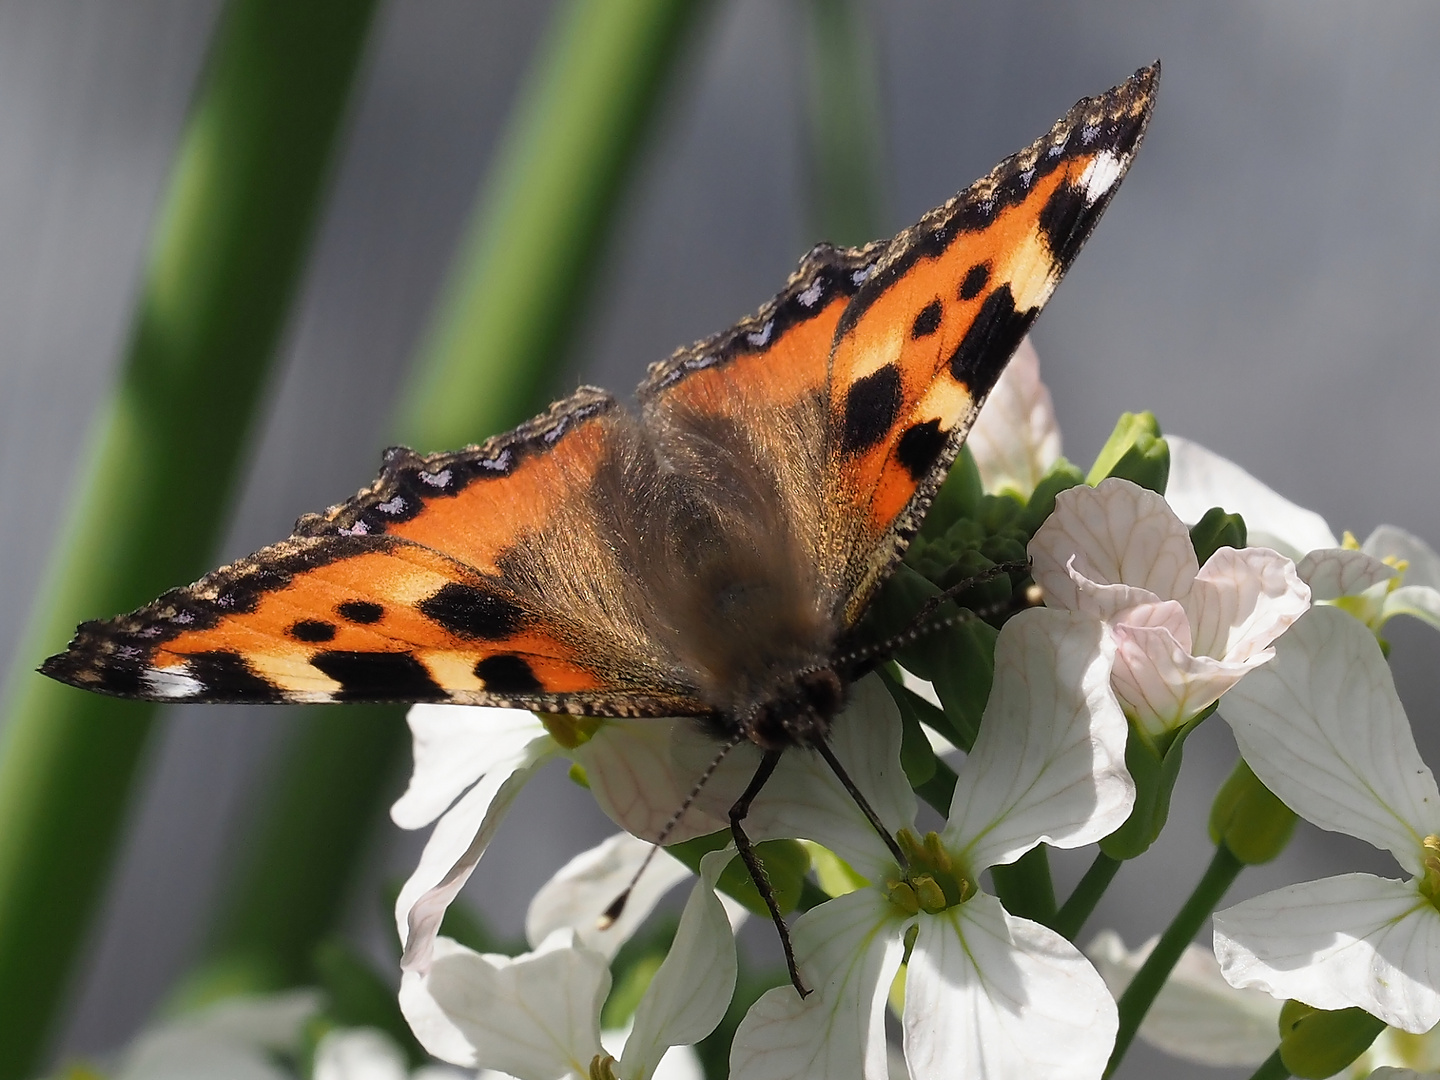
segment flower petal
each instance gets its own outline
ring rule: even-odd
[[[1213,506],[1244,516],[1250,544],[1274,549],[1296,560],[1314,549],[1339,547],[1339,540],[1321,516],[1287,500],[1234,463],[1191,440],[1170,434],[1165,437],[1170,449],[1170,469],[1165,497],[1183,521],[1193,525]]]
[[[797,837],[821,843],[871,880],[893,866],[892,855],[818,752],[788,751],[745,822],[755,837]],[[853,685],[849,706],[833,721],[828,740],[835,755],[891,834],[914,822],[918,803],[899,762],[903,728],[897,705],[879,677],[872,674]]]
[[[1215,551],[1200,570],[1184,603],[1191,622],[1193,654],[1235,662],[1247,661],[1265,649],[1310,607],[1311,589],[1298,577],[1294,563],[1270,549],[1256,548],[1235,549],[1223,547]]]
[[[721,746],[691,718],[607,720],[590,740],[578,747],[573,756],[584,767],[589,786],[602,810],[620,827],[640,838],[653,841],[660,836],[692,791],[696,779],[715,757]],[[697,800],[670,832],[665,842],[676,843],[729,827],[728,817],[709,814],[704,800]],[[690,758],[703,759],[703,763],[689,771]],[[676,745],[685,747],[689,754],[676,752]]]
[[[315,1048],[312,1080],[408,1080],[409,1072],[404,1054],[396,1043],[381,1031],[372,1028],[333,1029],[322,1036]]]
[[[1212,951],[1191,943],[1184,952],[1142,1023],[1138,1033],[1144,1041],[1174,1056],[1212,1066],[1258,1065],[1274,1051],[1278,1038],[1278,1022],[1282,1002],[1258,990],[1237,990],[1225,981]],[[1117,1001],[1159,939],[1154,937],[1134,951],[1127,950],[1119,935],[1109,929],[1096,936],[1085,950]]]
[[[488,773],[513,771],[532,740],[547,736],[543,725],[532,712],[514,709],[417,703],[408,710],[407,720],[412,732],[414,765],[408,789],[391,808],[392,820],[403,829],[417,829],[433,821],[468,788]]]
[[[1040,379],[1039,357],[1027,336],[1022,342],[987,397],[984,406],[965,440],[974,457],[984,489],[991,494],[1011,490],[1026,500],[1061,454],[1061,437],[1049,390]]]
[[[1426,586],[1414,586],[1404,585],[1387,594],[1382,605],[1381,622],[1396,615],[1407,614],[1440,629],[1440,590]]]
[[[715,892],[715,881],[734,855],[733,850],[707,854],[701,865],[702,873],[685,906],[673,944],[639,1003],[620,1064],[620,1073],[628,1080],[649,1080],[670,1046],[695,1044],[711,1033],[723,1018],[731,1002],[737,974],[737,959],[733,932],[725,910]]]
[[[558,929],[572,929],[581,943],[611,959],[672,887],[692,876],[689,869],[651,844],[621,832],[573,858],[534,895],[526,915],[526,936],[533,948]],[[598,929],[602,914],[634,879],[636,883],[619,918],[605,930]],[[653,851],[653,857],[637,881],[634,877]]]
[[[1189,617],[1180,601],[1163,599],[1149,590],[1123,584],[1105,584],[1092,581],[1075,568],[1076,556],[1072,556],[1066,568],[1076,593],[1076,603],[1069,609],[1083,611],[1108,622],[1132,622],[1139,625],[1166,626],[1188,649],[1190,637]]]
[[[803,974],[813,991],[804,1001],[788,984],[768,991],[756,1002],[737,1029],[731,1051],[730,1076],[736,1080],[888,1080],[888,1058],[884,1031],[887,996],[903,956],[900,912],[875,889],[867,887],[819,905],[801,917],[792,927],[792,937]]]
[[[471,1055],[451,1055],[452,1046],[427,1042],[429,1030],[410,1022],[427,1050],[454,1063],[496,1069],[524,1080],[551,1080],[571,1072],[585,1077],[595,1055],[601,1052],[599,1015],[611,982],[606,960],[598,953],[574,944],[572,935],[562,930],[533,952],[513,958],[479,954],[454,944],[443,952],[437,948],[433,965],[423,981],[429,997],[470,1049]]]
[[[1419,894],[1414,884],[1356,873],[1285,887],[1214,914],[1214,948],[1224,976],[1233,987],[1258,987],[1279,998],[1291,998],[1327,1011],[1357,1006],[1391,1025],[1418,1035],[1440,1022],[1440,914]]]
[[[1440,589],[1440,554],[1422,539],[1393,525],[1381,525],[1374,530],[1362,545],[1362,550],[1370,555],[1383,559],[1388,557],[1407,562],[1404,581],[1408,585],[1428,586],[1433,589]]]
[[[1275,659],[1249,676],[1226,697],[1223,712],[1234,733],[1242,755],[1261,781],[1296,813],[1324,829],[1347,833],[1391,852],[1410,874],[1419,874],[1422,837],[1440,830],[1440,794],[1434,776],[1421,760],[1390,671],[1372,634],[1359,622],[1336,607],[1314,607],[1275,643]]]
[[[1033,922],[1009,915],[995,898],[982,893],[938,916],[922,917],[907,971],[904,1022],[905,1057],[913,1080],[950,1080],[957,1077],[1001,1077],[1042,1076],[1050,1080],[1095,1080],[1102,1074],[1119,1025],[1116,1006],[1102,979],[1078,949],[1056,932]]]
[[[1042,841],[1061,847],[1075,847],[1098,840],[1122,824],[1133,806],[1134,786],[1123,762],[1128,726],[1111,686],[1114,641],[1100,620],[1081,613],[1032,608],[1009,619],[997,638],[993,686],[974,748],[961,767],[944,839],[950,850],[964,850],[967,871],[973,875],[996,863],[1010,862]]]
[[[302,990],[270,995],[229,998],[195,1012],[176,1017],[142,1033],[127,1047],[114,1074],[117,1080],[191,1080],[203,1076],[223,1077],[227,1080],[288,1080],[288,1075],[273,1062],[273,1053],[293,1054],[298,1049],[306,1023],[319,1012],[323,1001],[315,990]]]
[[[400,937],[405,949],[401,967],[424,972],[430,961],[431,948],[447,908],[467,881],[515,798],[534,773],[559,751],[556,743],[547,735],[529,742],[511,770],[495,769],[485,775],[437,823],[415,869],[397,897],[395,912]]]
[[[1199,567],[1186,527],[1160,496],[1129,481],[1111,477],[1092,488],[1081,486],[1059,493],[1054,511],[1029,544],[1033,575],[1051,605],[1074,610],[1080,599],[1065,567],[1074,555],[1076,570],[1092,581],[1107,584],[1123,584],[1148,590],[1161,599],[1182,599],[1188,592]]]
[[[1361,593],[1372,586],[1396,577],[1397,571],[1374,556],[1360,550],[1341,548],[1325,548],[1309,552],[1297,565],[1297,574],[1310,586],[1312,599],[1318,602]]]
[[[893,857],[819,753],[804,749],[787,750],[744,822],[746,833],[755,840],[783,837],[813,840],[829,848],[870,880],[893,866]],[[852,686],[850,703],[832,723],[828,742],[841,764],[883,822],[893,831],[913,823],[917,802],[900,765],[899,755],[903,729],[897,706],[878,676],[870,675]],[[735,747],[696,799],[714,817],[725,815],[748,783],[760,761],[759,749],[747,743]],[[684,758],[680,772],[698,776],[714,757],[715,743],[676,743],[676,753]]]
[[[1117,646],[1112,684],[1127,713],[1147,734],[1158,735],[1174,729],[1220,698],[1253,668],[1263,664],[1272,654],[1268,651],[1254,655],[1244,662],[1231,663],[1191,654],[1166,628],[1121,625],[1113,627]]]

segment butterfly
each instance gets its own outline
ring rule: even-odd
[[[118,618],[83,624],[66,651],[45,661],[42,673],[89,691],[161,701],[296,702],[418,701],[494,705],[591,716],[697,716],[728,746],[747,739],[765,749],[769,770],[788,747],[819,748],[860,672],[848,662],[857,625],[914,536],[991,387],[1109,203],[1141,142],[1155,99],[1158,63],[1101,96],[1080,100],[1046,135],[892,239],[850,249],[821,244],[808,253],[780,293],[753,316],[650,367],[633,414],[606,391],[584,386],[537,418],[474,447],[426,456],[398,447],[387,451],[378,480],[350,500],[299,520],[292,536]]]

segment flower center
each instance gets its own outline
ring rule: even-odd
[[[921,913],[936,914],[965,902],[978,891],[977,886],[944,848],[937,833],[930,831],[921,839],[912,829],[904,828],[895,835],[908,865],[903,876],[887,880],[887,899],[909,916]]]
[[[1426,836],[1422,842],[1422,873],[1418,890],[1440,911],[1440,836],[1431,834]]]
[[[559,714],[537,712],[536,715],[550,736],[565,750],[573,750],[591,739],[603,722],[599,719]]]

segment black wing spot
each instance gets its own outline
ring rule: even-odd
[[[853,454],[863,451],[879,443],[892,427],[902,402],[900,373],[894,365],[888,364],[854,382],[846,398],[844,426],[841,437],[841,448],[844,453]]]
[[[509,637],[522,625],[525,615],[523,609],[505,597],[474,585],[451,582],[417,605],[422,613],[455,635],[466,638],[495,640]]]
[[[937,298],[925,306],[916,317],[912,326],[911,335],[912,339],[919,339],[934,334],[940,327],[943,315],[943,305],[941,300]]]
[[[483,683],[485,692],[500,694],[523,694],[540,692],[543,688],[527,661],[515,654],[499,654],[481,660],[475,664],[474,673]]]
[[[986,262],[981,262],[970,268],[961,282],[958,293],[959,299],[966,301],[972,300],[979,295],[988,283],[990,275],[990,264]]]
[[[445,700],[448,696],[434,681],[425,665],[410,653],[335,650],[318,653],[310,660],[311,665],[341,685],[332,698],[336,701],[422,701]]]
[[[1082,191],[1070,185],[1062,183],[1054,191],[1039,215],[1038,226],[1050,252],[1060,266],[1067,266],[1077,253],[1088,232],[1086,211],[1087,207]],[[1093,215],[1087,221],[1093,225]]]
[[[1034,308],[1022,313],[1017,311],[1009,285],[1005,283],[986,297],[964,337],[950,358],[949,369],[953,378],[967,387],[973,397],[978,400],[988,393],[1034,319],[1036,312]]]
[[[926,476],[946,445],[949,433],[941,430],[939,420],[933,418],[923,423],[916,424],[905,431],[898,442],[896,449],[897,460],[906,468],[912,479],[918,482]]]
[[[309,619],[298,621],[289,627],[287,633],[296,640],[308,643],[321,643],[331,641],[335,636],[337,627],[332,623],[327,621]]]
[[[336,612],[343,618],[350,622],[363,625],[369,625],[377,622],[384,616],[384,609],[382,605],[373,602],[360,600],[351,600],[342,602],[336,606]]]
[[[186,655],[187,673],[198,681],[203,688],[197,696],[203,699],[219,699],[248,702],[277,702],[283,699],[281,692],[268,680],[254,672],[241,654],[230,650],[213,650]]]

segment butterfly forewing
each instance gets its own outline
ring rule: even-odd
[[[904,551],[987,393],[1115,190],[1143,134],[1159,69],[1146,69],[1108,94],[1081,102],[1043,138],[896,238],[860,249],[815,248],[780,293],[754,316],[653,366],[639,393],[638,419],[603,392],[585,387],[535,420],[479,446],[430,456],[392,450],[376,483],[352,500],[297,522],[296,534],[127,616],[83,625],[67,651],[46,661],[42,672],[82,688],[161,701],[436,701],[505,705],[590,715],[709,715],[731,734],[799,688],[798,676],[833,666],[839,640]]]
[[[826,472],[831,560],[843,567],[848,589],[846,622],[853,624],[914,533],[987,394],[1099,218],[1137,150],[1150,114],[1158,68],[1144,69],[1108,94],[1079,102],[1050,132],[894,239],[840,319],[829,372]]]

